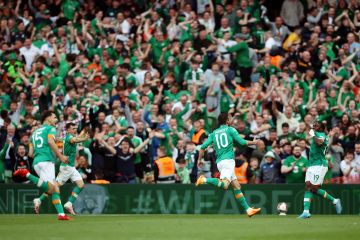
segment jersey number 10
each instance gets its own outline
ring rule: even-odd
[[[228,143],[228,138],[226,133],[222,133],[220,134],[216,134],[215,136],[217,147],[218,149],[225,148],[228,146],[229,142]]]

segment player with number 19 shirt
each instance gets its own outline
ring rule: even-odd
[[[260,212],[260,208],[255,209],[250,207],[247,202],[240,188],[241,188],[239,183],[235,174],[235,170],[234,141],[241,145],[252,145],[257,144],[257,140],[251,141],[247,141],[241,138],[237,131],[233,128],[229,126],[232,121],[232,117],[226,113],[221,113],[218,118],[218,122],[220,127],[215,130],[210,134],[208,138],[198,149],[200,150],[199,159],[198,163],[201,163],[203,154],[205,149],[211,144],[213,144],[217,155],[216,164],[217,162],[217,167],[220,173],[220,179],[214,178],[205,178],[204,176],[200,176],[196,182],[196,186],[207,183],[226,190],[231,183],[232,188],[233,187],[236,200],[240,203],[249,216],[250,217]]]
[[[306,219],[311,217],[310,210],[311,203],[313,199],[314,194],[318,195],[330,201],[335,207],[337,213],[339,214],[342,212],[342,208],[340,199],[335,198],[330,194],[324,190],[319,188],[322,184],[327,171],[328,171],[328,165],[327,161],[325,157],[327,148],[329,144],[332,140],[334,133],[332,130],[329,134],[330,138],[325,134],[325,127],[324,123],[317,121],[309,132],[312,141],[310,149],[309,160],[309,167],[306,172],[305,182],[306,186],[304,197],[304,209],[302,214],[297,218]]]

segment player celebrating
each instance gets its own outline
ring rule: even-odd
[[[71,181],[76,183],[76,187],[73,190],[69,198],[68,202],[64,204],[64,208],[70,212],[71,214],[75,215],[72,205],[76,200],[78,196],[83,189],[84,183],[80,174],[75,167],[75,161],[77,150],[77,143],[84,142],[89,138],[88,134],[84,131],[77,137],[75,137],[77,129],[77,125],[73,123],[67,123],[66,126],[66,134],[64,139],[63,150],[63,154],[69,158],[69,162],[61,164],[59,173],[56,179],[57,184],[59,187],[66,183],[70,179]],[[39,209],[42,201],[48,196],[44,192],[40,197],[34,199],[34,208],[36,213],[39,213]]]
[[[325,157],[327,148],[329,144],[329,137],[324,133],[325,127],[323,123],[318,121],[314,123],[314,129],[311,129],[309,133],[313,140],[310,148],[309,161],[309,167],[306,172],[305,182],[306,184],[306,189],[304,197],[304,210],[302,214],[298,217],[303,219],[312,217],[309,211],[312,199],[314,193],[322,197],[331,201],[335,205],[336,211],[340,215],[342,208],[340,199],[336,199],[324,190],[319,188],[322,183],[323,183],[324,177],[328,169],[328,165],[327,161]],[[334,133],[330,132],[329,136],[331,142]]]
[[[39,177],[39,178],[33,175],[26,169],[20,169],[14,172],[14,175],[28,178],[33,183],[37,185],[40,189],[48,194],[52,196],[52,202],[58,214],[58,220],[70,220],[70,218],[64,214],[64,210],[60,198],[60,191],[55,181],[55,156],[63,163],[68,163],[68,158],[60,153],[55,141],[56,131],[55,126],[58,120],[54,112],[48,110],[43,112],[41,118],[42,126],[34,131],[31,137],[31,142],[29,148],[29,156],[34,158],[33,165],[35,171]]]
[[[250,208],[241,190],[241,187],[239,183],[235,174],[235,164],[233,146],[233,141],[235,141],[242,145],[253,145],[257,144],[257,140],[251,141],[247,141],[241,138],[238,133],[233,127],[228,127],[232,120],[232,117],[226,113],[221,113],[218,118],[218,122],[220,127],[215,130],[211,133],[206,141],[199,147],[200,151],[199,158],[199,164],[201,160],[204,153],[204,149],[213,143],[214,144],[217,156],[216,162],[218,168],[220,172],[220,180],[216,178],[205,178],[203,175],[198,178],[195,184],[196,186],[207,183],[224,189],[228,189],[230,183],[234,190],[234,194],[236,199],[246,211],[248,216],[250,217],[260,212],[261,208]]]

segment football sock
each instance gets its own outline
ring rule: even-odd
[[[46,201],[46,199],[48,196],[48,194],[44,193],[40,195],[42,196],[39,197],[39,199],[42,203],[45,199]]]
[[[47,181],[43,181],[43,180],[29,173],[28,172],[27,177],[30,181],[31,182],[37,185],[43,192],[47,192],[49,188],[48,186],[48,182]]]
[[[217,178],[206,178],[206,183],[216,186],[220,188],[224,189],[224,182]]]
[[[304,198],[304,212],[310,213],[309,212],[310,208],[312,199],[313,197],[313,193],[309,191],[305,191]]]
[[[63,206],[62,206],[60,197],[59,193],[55,192],[53,192],[52,195],[52,203],[54,206],[59,216],[60,215],[64,215],[64,211]]]
[[[323,197],[324,198],[329,200],[334,204],[336,203],[335,198],[329,194],[324,190],[322,189],[318,189],[317,192],[318,195]]]
[[[238,190],[234,190],[234,194],[236,199],[241,205],[245,210],[246,211],[250,208],[241,190],[240,189]]]
[[[76,200],[78,196],[83,189],[84,188],[81,188],[77,186],[73,189],[73,190],[70,197],[69,198],[69,202],[74,203]]]

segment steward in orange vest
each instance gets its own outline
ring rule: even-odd
[[[157,151],[158,157],[158,158],[155,162],[154,174],[156,183],[164,183],[166,184],[171,183],[175,183],[175,173],[176,173],[174,160],[171,158],[166,156],[166,149],[163,147],[159,147]]]
[[[201,125],[199,121],[195,121],[194,124],[194,132],[191,138],[191,141],[197,145],[199,145],[201,142],[202,136],[207,134],[206,133],[205,130],[201,128]]]
[[[245,160],[247,159],[243,159],[243,155],[240,152],[236,151],[235,164],[235,174],[239,183],[241,184],[245,184],[249,183],[250,179],[253,177],[253,173],[252,172],[249,163]]]

